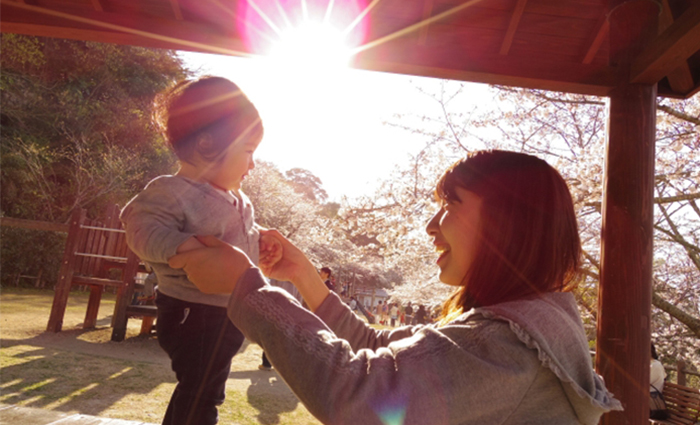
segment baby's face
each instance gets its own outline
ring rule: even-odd
[[[230,190],[239,190],[243,181],[248,174],[255,166],[253,156],[262,139],[262,137],[252,139],[239,141],[234,143],[225,151],[224,156],[214,167],[208,177],[209,181],[220,187]]]

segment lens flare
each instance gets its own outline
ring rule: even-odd
[[[406,413],[405,407],[394,407],[396,408],[387,409],[382,412],[379,412],[380,419],[384,425],[403,425],[405,419]]]
[[[237,29],[249,52],[260,55],[271,55],[286,62],[309,68],[321,66],[325,63],[347,66],[351,57],[351,50],[361,45],[366,39],[369,23],[367,0],[247,0],[239,2]]]

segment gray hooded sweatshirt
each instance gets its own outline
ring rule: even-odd
[[[607,391],[601,378],[594,372],[584,331],[573,295],[566,293],[548,293],[539,297],[470,310],[445,326],[408,326],[389,331],[378,331],[366,325],[332,292],[313,315],[284,292],[268,285],[258,269],[250,269],[241,277],[229,301],[228,314],[233,323],[251,340],[261,345],[274,367],[312,414],[325,424],[350,425],[366,425],[531,424],[536,425],[597,424],[603,412],[622,409],[620,403]]]

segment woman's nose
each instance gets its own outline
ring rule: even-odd
[[[249,170],[251,170],[255,168],[255,162],[253,158],[251,156],[249,163]]]
[[[426,227],[426,232],[431,236],[433,236],[437,234],[439,229],[439,223],[441,218],[444,213],[444,211],[442,207],[435,215],[431,218]]]

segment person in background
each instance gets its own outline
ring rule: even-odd
[[[414,319],[414,324],[419,325],[424,325],[430,323],[429,316],[424,305],[420,304]]]
[[[653,419],[662,421],[668,419],[668,413],[663,395],[664,382],[666,377],[666,373],[662,363],[658,360],[658,356],[654,344],[651,343],[650,379],[650,419]]]
[[[390,313],[390,326],[395,328],[397,320],[399,317],[399,310],[398,306],[396,302],[395,302],[391,304]]]
[[[413,325],[413,315],[414,313],[412,304],[411,306],[411,301],[409,301],[406,306],[404,310],[405,318],[405,324],[409,325]]]
[[[666,373],[663,364],[659,360],[654,344],[652,342],[651,347],[650,377],[650,391],[656,391],[662,393],[664,384],[666,377]]]
[[[389,323],[389,310],[390,310],[388,301],[385,301],[382,305],[381,311],[381,315],[382,319],[381,320],[381,324],[386,325],[390,324]]]
[[[332,272],[330,268],[328,267],[322,267],[320,271],[320,275],[325,284],[330,291],[335,292],[335,286],[332,280]]]
[[[378,300],[375,309],[375,316],[379,322],[379,324],[383,324],[383,319],[382,314],[383,308],[382,301],[380,300]]]
[[[279,242],[265,245],[261,269],[255,268],[243,252],[210,236],[203,239],[209,247],[171,258],[171,266],[183,268],[203,291],[230,293],[229,318],[253,341],[262,345],[281,376],[306,407],[323,424],[378,425],[391,423],[457,425],[483,424],[596,425],[604,412],[623,409],[592,368],[588,342],[572,290],[582,278],[580,267],[582,251],[571,194],[562,176],[544,160],[518,152],[484,151],[471,154],[448,169],[439,180],[435,194],[440,208],[425,228],[436,250],[440,281],[454,288],[436,325],[419,325],[379,331],[358,318],[326,287],[306,255],[277,231],[264,232]],[[288,295],[269,286],[262,272],[273,278],[287,279],[296,285],[313,313],[301,308]]]

